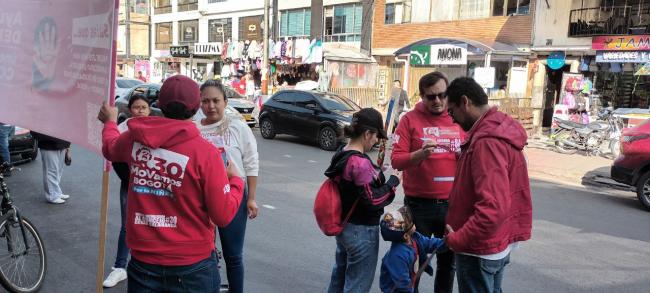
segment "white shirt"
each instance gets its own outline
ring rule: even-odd
[[[256,140],[249,126],[242,121],[225,118],[218,122],[208,125],[201,125],[200,119],[194,122],[201,133],[202,137],[211,142],[217,141],[213,136],[221,136],[218,132],[224,122],[228,119],[230,123],[227,130],[223,136],[224,147],[229,161],[233,163],[241,177],[254,176],[258,176],[259,168],[259,158],[257,148]]]
[[[472,256],[488,260],[500,260],[504,258],[510,253],[514,250],[516,250],[519,246],[520,242],[513,242],[504,250],[498,253],[487,255],[478,255],[466,253],[458,253],[460,254]]]

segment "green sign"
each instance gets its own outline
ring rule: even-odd
[[[410,54],[410,64],[413,65],[428,65],[432,63],[430,61],[431,57],[431,46],[412,46]]]

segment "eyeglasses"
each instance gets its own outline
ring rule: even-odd
[[[432,101],[436,99],[437,98],[441,100],[445,99],[446,97],[446,93],[444,92],[440,92],[442,93],[428,95],[424,95],[424,97],[428,100]]]

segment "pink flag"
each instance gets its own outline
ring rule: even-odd
[[[114,80],[113,45],[116,7],[115,0],[3,0],[0,12],[0,122],[13,124],[73,142],[97,152],[101,150],[101,124],[96,118],[102,102],[112,96]]]

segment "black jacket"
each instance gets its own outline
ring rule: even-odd
[[[70,142],[56,138],[46,135],[32,131],[31,134],[38,142],[38,148],[45,150],[63,150],[69,148],[71,144]]]
[[[344,179],[342,175],[346,167],[348,159],[352,156],[360,156],[368,160],[372,165],[372,160],[366,155],[357,151],[343,151],[341,148],[332,158],[330,166],[325,172],[326,176],[333,179],[339,183],[339,191],[341,195],[342,207],[342,212],[341,217],[344,219],[357,199],[360,198],[358,203],[349,220],[349,223],[360,225],[374,226],[379,224],[379,220],[384,211],[384,207],[390,204],[393,200],[395,196],[395,189],[399,184],[399,179],[395,176],[391,176],[387,182],[384,173],[373,163],[373,167],[378,171],[379,175],[374,181],[365,186],[357,186],[352,182]]]

